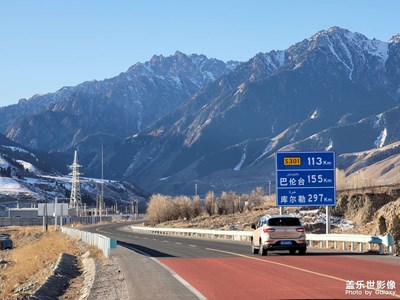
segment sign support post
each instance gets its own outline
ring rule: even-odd
[[[328,206],[326,206],[326,234],[329,234],[330,232],[330,207]]]

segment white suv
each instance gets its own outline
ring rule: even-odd
[[[267,255],[267,251],[280,250],[289,250],[290,254],[295,254],[298,249],[299,254],[305,254],[307,249],[305,228],[302,225],[299,218],[291,215],[264,215],[258,224],[253,224],[252,227],[255,230],[251,239],[252,249],[253,254],[259,253],[261,255]]]

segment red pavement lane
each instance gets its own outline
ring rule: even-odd
[[[365,283],[369,280],[382,281],[394,280],[397,286],[395,290],[399,298],[400,282],[400,273],[397,265],[342,256],[278,256],[264,257],[250,256],[248,257],[216,258],[191,258],[186,259],[172,258],[160,259],[160,261],[169,267],[205,296],[209,299],[373,299],[382,298],[386,299],[395,298],[389,295],[377,295],[375,290],[369,290],[372,295],[366,295],[367,288],[353,291],[362,293],[360,295],[352,295],[346,294],[346,280],[358,281],[363,279]]]

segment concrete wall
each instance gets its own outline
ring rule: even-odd
[[[37,218],[38,216],[38,209],[36,208],[10,208],[8,212],[8,216],[11,217],[30,218]]]

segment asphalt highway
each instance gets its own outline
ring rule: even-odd
[[[164,236],[136,233],[129,230],[129,223],[118,223],[87,228],[86,230],[102,234],[117,239],[119,247],[112,253],[131,285],[132,299],[146,299],[138,286],[142,287],[149,299],[188,299],[193,298],[222,299],[381,299],[400,298],[400,258],[396,257],[372,254],[314,249],[309,248],[306,255],[289,255],[288,251],[276,252],[269,252],[267,257],[251,254],[249,243],[171,236]],[[134,256],[149,260],[141,266],[126,262],[129,256]],[[144,287],[150,281],[155,275],[159,276],[156,285],[163,287],[157,291]],[[147,280],[142,280],[145,272],[154,274],[147,274]],[[151,263],[158,267],[149,269]],[[138,270],[143,276],[137,276]]]

